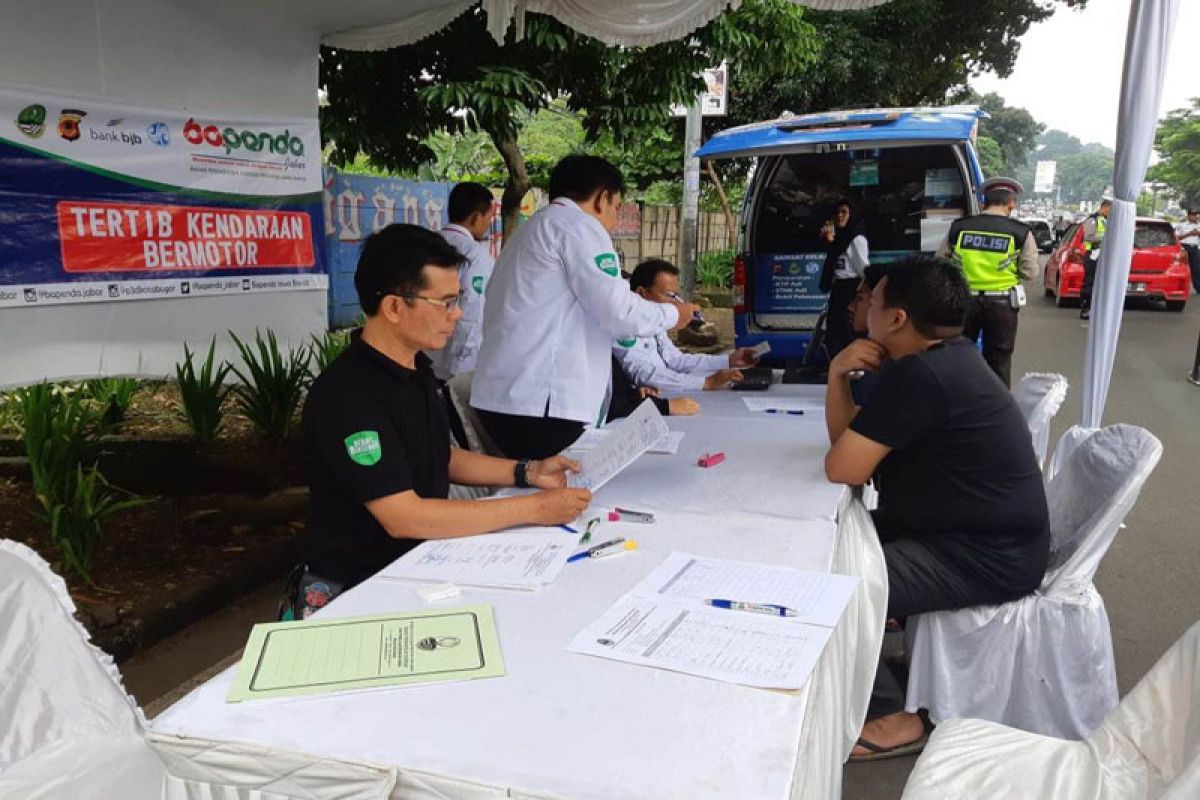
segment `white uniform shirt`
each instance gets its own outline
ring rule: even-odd
[[[650,302],[631,292],[620,274],[619,261],[609,235],[600,222],[566,198],[558,198],[519,228],[498,258],[489,287],[481,346],[472,383],[471,405],[479,409],[522,416],[551,417],[595,424],[599,418],[611,377],[611,345],[614,340],[634,336],[650,336],[673,327],[679,316],[674,306]]]
[[[665,331],[652,337],[639,337],[620,340],[611,349],[634,386],[654,387],[665,392],[703,390],[706,377],[716,371],[729,368],[729,357],[725,355],[685,354],[676,347]]]
[[[460,270],[460,289],[463,293],[461,305],[463,313],[457,324],[454,333],[443,349],[426,352],[433,363],[433,369],[438,378],[446,380],[453,376],[474,370],[482,336],[482,326],[485,303],[485,290],[494,268],[494,263],[486,243],[478,242],[467,229],[452,222],[441,230],[441,236],[466,258],[467,262]]]
[[[1194,223],[1190,222],[1185,219],[1175,226],[1176,233],[1182,244],[1196,246],[1200,246],[1200,221]]]
[[[851,240],[835,271],[834,278],[839,279],[863,279],[865,275],[865,270],[869,263],[869,249],[866,237],[860,234]]]

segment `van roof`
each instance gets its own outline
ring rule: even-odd
[[[947,107],[890,108],[834,111],[792,116],[788,111],[776,119],[728,129],[715,135],[696,152],[702,158],[718,158],[765,155],[832,141],[849,143],[891,141],[962,141],[970,138],[979,119],[989,117],[986,112],[973,104]]]

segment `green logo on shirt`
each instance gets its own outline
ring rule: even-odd
[[[594,260],[597,267],[602,271],[611,276],[616,277],[619,273],[619,263],[616,254],[612,253],[606,253],[595,256]]]
[[[485,277],[478,275],[471,278],[472,287],[476,294],[483,296],[485,284]]]
[[[636,337],[631,338],[622,338],[617,340],[618,344],[625,348],[631,348],[635,345],[637,341]]]
[[[376,431],[360,431],[345,438],[344,442],[350,459],[361,466],[373,466],[381,460],[382,452],[379,436]]]

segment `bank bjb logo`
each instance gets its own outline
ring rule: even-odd
[[[63,109],[60,113],[58,124],[58,133],[64,140],[73,142],[79,139],[81,135],[80,126],[80,122],[87,112],[76,109]]]
[[[214,125],[202,125],[190,117],[183,129],[183,137],[193,145],[207,144],[214,147],[224,148],[227,154],[239,148],[252,152],[267,152],[282,156],[304,157],[304,142],[299,137],[291,135],[288,129],[274,135],[268,132],[244,130],[239,132],[231,126],[220,129]]]
[[[46,124],[46,108],[39,104],[32,104],[21,110],[16,118],[15,123],[19,131],[26,136],[32,138],[40,138],[44,132]]]
[[[153,123],[148,127],[147,132],[150,141],[157,146],[164,147],[168,146],[170,142],[170,135],[168,125],[164,122],[159,121]]]

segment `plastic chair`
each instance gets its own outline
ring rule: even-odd
[[[909,778],[903,796],[904,800],[965,800],[969,798],[1053,798],[1057,800],[1182,800],[1200,797],[1200,624],[1195,624],[1168,650],[1094,733],[1082,742],[1064,741],[976,719],[955,719],[938,726]]]
[[[1051,422],[1065,401],[1068,389],[1067,379],[1063,375],[1052,373],[1027,373],[1022,377],[1014,391],[1015,399],[1025,418],[1030,430],[1039,465],[1044,464],[1048,449]]]
[[[163,765],[143,739],[144,719],[135,702],[125,692],[112,658],[90,644],[88,633],[74,618],[75,607],[65,584],[34,551],[16,541],[0,540],[0,618],[4,624],[0,642],[0,735],[0,798],[98,800],[117,798],[158,798],[166,775]]]
[[[1127,425],[1116,425],[1097,431],[1078,444],[1046,488],[1050,515],[1051,549],[1047,572],[1039,589],[1029,596],[998,606],[983,606],[919,615],[909,621],[910,670],[907,697],[908,711],[926,708],[934,722],[959,717],[976,717],[1051,736],[1078,740],[1090,734],[1118,702],[1110,629],[1104,604],[1092,581],[1100,562],[1161,455],[1162,443],[1145,429]]]

